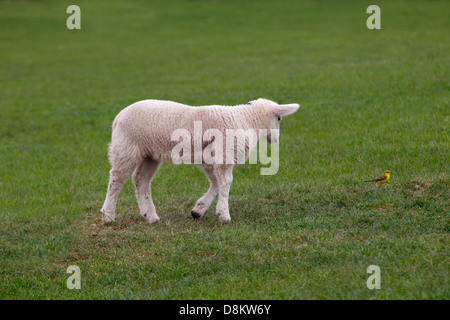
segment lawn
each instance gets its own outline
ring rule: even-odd
[[[377,1],[381,9],[381,30],[368,30],[366,9],[374,1],[236,1],[52,1],[0,1],[0,299],[449,299],[449,234],[450,230],[449,103],[450,3],[446,1]],[[270,177],[259,175],[260,164],[236,166],[230,196],[231,225],[221,225],[212,207],[202,219],[193,221],[190,210],[209,186],[202,172],[193,166],[164,164],[152,183],[153,198],[162,223],[150,226],[140,217],[132,183],[128,181],[118,199],[116,223],[104,226],[99,212],[104,200],[110,167],[107,156],[112,120],[120,110],[135,101],[152,98],[170,100],[193,105],[237,105],[263,96],[281,103],[300,103],[299,111],[283,120],[281,128],[279,173]],[[76,3],[81,9],[81,30],[66,29],[67,7]],[[69,290],[66,286],[69,265],[81,267],[81,290]],[[379,265],[381,272],[381,289],[369,290],[366,285],[369,265]],[[380,186],[363,182],[389,169],[392,173],[390,183]]]

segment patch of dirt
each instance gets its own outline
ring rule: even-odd
[[[393,204],[389,204],[391,203],[383,205],[376,209],[379,211],[384,211],[389,209],[393,207]]]

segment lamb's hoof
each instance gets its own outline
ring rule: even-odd
[[[115,220],[114,218],[109,217],[104,214],[102,214],[102,219],[105,224],[108,225],[112,224]]]
[[[202,217],[202,215],[194,211],[191,211],[191,214],[194,219],[198,219]]]
[[[141,216],[143,216],[148,223],[148,224],[152,225],[153,224],[159,224],[160,222],[160,218],[156,215],[148,214],[144,214]]]
[[[219,214],[219,219],[222,224],[227,224],[231,223],[231,219],[230,217],[226,217],[224,218],[220,215]]]
[[[152,221],[147,220],[150,225],[159,224],[160,223],[160,219],[158,218],[159,219],[150,220]]]

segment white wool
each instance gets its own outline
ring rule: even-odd
[[[112,222],[115,218],[115,208],[118,195],[123,184],[130,176],[134,170],[133,179],[141,215],[146,218],[149,223],[159,222],[155,207],[151,198],[150,183],[159,166],[162,161],[172,161],[172,151],[178,142],[172,140],[172,133],[178,129],[185,129],[194,138],[194,124],[201,122],[203,132],[212,129],[217,130],[225,135],[227,130],[270,130],[279,128],[279,117],[293,113],[298,109],[299,104],[281,105],[267,99],[258,99],[242,105],[232,106],[223,106],[217,105],[193,107],[171,101],[151,100],[145,100],[137,102],[123,109],[116,117],[113,123],[112,139],[109,150],[109,156],[112,167],[110,174],[110,180],[104,206],[102,210],[104,222]],[[231,220],[228,210],[228,195],[232,179],[232,170],[236,162],[231,164],[211,164],[203,163],[199,166],[204,170],[210,182],[210,187],[206,194],[198,200],[196,205],[192,211],[193,218],[199,218],[204,214],[217,194],[219,195],[216,211],[221,221],[225,223]],[[250,145],[244,138],[246,158],[257,142]],[[277,142],[278,136],[267,136],[268,142]]]

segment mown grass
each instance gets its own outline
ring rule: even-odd
[[[449,183],[449,82],[448,3],[444,1],[382,1],[382,30],[370,31],[365,26],[369,1],[132,1],[77,1],[82,11],[82,30],[70,31],[65,28],[67,1],[0,2],[0,104],[2,119],[0,129],[0,296],[4,299],[442,299],[448,299]],[[99,212],[105,195],[109,166],[106,153],[113,117],[130,102],[148,98],[169,99],[194,105],[242,103],[260,97],[301,104],[300,111],[282,121],[279,172],[273,176],[259,176],[260,165],[237,166],[230,197],[231,225],[222,226],[210,210],[201,221],[193,221],[189,213],[197,198],[207,189],[207,181],[195,167],[164,164],[153,183],[153,195],[162,223],[152,227],[140,219],[132,185],[128,182],[119,197],[116,222],[109,226],[102,225]],[[67,290],[67,266],[77,264],[82,270],[82,290]],[[367,266],[379,265],[382,273],[381,290],[370,290],[366,288]],[[393,172],[390,184],[379,187],[361,181],[379,175],[386,168]]]

